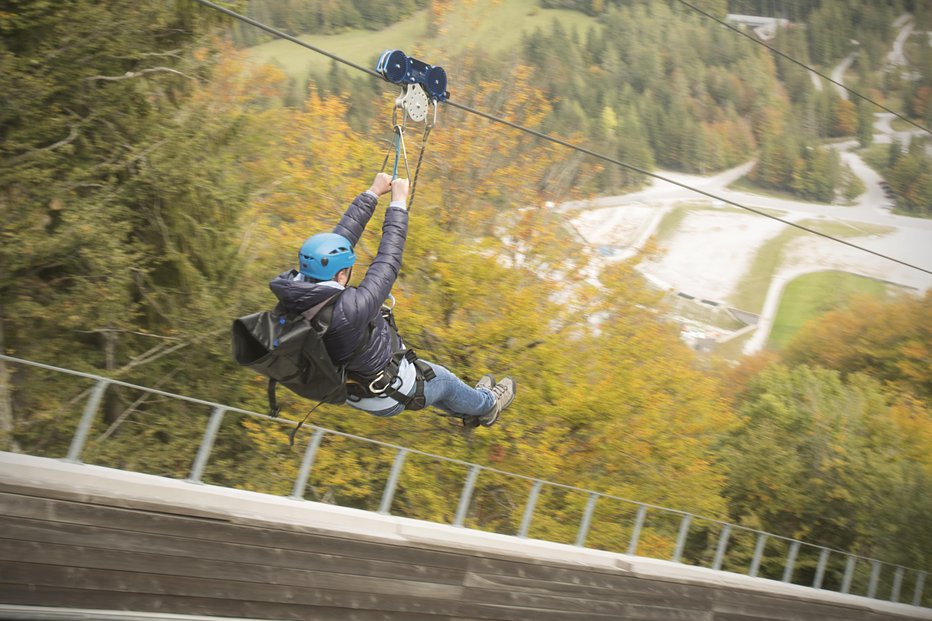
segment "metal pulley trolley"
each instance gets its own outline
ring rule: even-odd
[[[439,66],[432,66],[422,61],[409,56],[397,49],[390,49],[382,52],[375,69],[384,79],[401,87],[401,92],[395,101],[392,116],[393,136],[392,143],[385,157],[381,170],[384,171],[393,150],[395,151],[392,179],[398,178],[399,161],[403,161],[406,174],[411,179],[404,137],[408,119],[418,123],[424,122],[425,126],[415,171],[412,181],[408,204],[409,210],[414,201],[417,179],[430,132],[437,120],[438,114],[438,105],[446,100],[449,95],[445,70]],[[401,111],[401,118],[399,123],[399,111]]]

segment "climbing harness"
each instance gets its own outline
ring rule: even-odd
[[[398,177],[399,162],[403,162],[406,176],[412,179],[408,204],[409,209],[413,204],[418,176],[429,135],[438,118],[438,106],[448,98],[446,71],[442,67],[430,65],[407,55],[400,50],[390,49],[383,52],[376,65],[376,70],[384,79],[401,87],[401,92],[395,101],[392,116],[393,138],[380,170],[385,171],[389,159],[394,149],[393,179]],[[425,126],[413,179],[410,174],[404,136],[408,118],[417,123],[424,122]],[[401,110],[401,120],[397,119]]]
[[[434,370],[425,362],[419,358],[414,350],[405,346],[398,331],[393,312],[395,298],[389,294],[392,306],[383,305],[380,310],[381,315],[388,325],[392,333],[395,352],[386,367],[372,375],[362,375],[350,372],[346,386],[350,402],[372,397],[390,397],[412,411],[426,408],[426,399],[424,395],[424,383],[437,377]],[[399,375],[404,359],[415,367],[415,389],[414,394],[408,395],[400,391],[402,381]]]

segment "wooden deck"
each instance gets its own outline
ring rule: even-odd
[[[763,619],[778,621],[868,621],[910,618],[877,613],[865,608],[809,601],[709,584],[635,576],[625,571],[530,560],[507,553],[470,552],[453,547],[408,544],[227,515],[156,502],[105,497],[85,492],[1,483],[0,488],[0,604],[99,609],[265,619],[329,621],[450,621],[487,620],[585,621],[617,619],[672,621],[744,621]]]

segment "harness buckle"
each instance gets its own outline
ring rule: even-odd
[[[383,386],[379,387],[376,386],[378,382],[385,380],[385,370],[379,372],[377,376],[369,383],[368,388],[370,392],[376,395],[381,394],[388,388],[392,381],[387,381]]]

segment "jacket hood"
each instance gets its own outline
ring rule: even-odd
[[[303,280],[296,280],[300,273],[293,269],[280,274],[269,283],[269,287],[278,299],[281,306],[287,312],[299,313],[309,309],[342,291],[344,287],[334,281],[316,282],[307,282]]]

